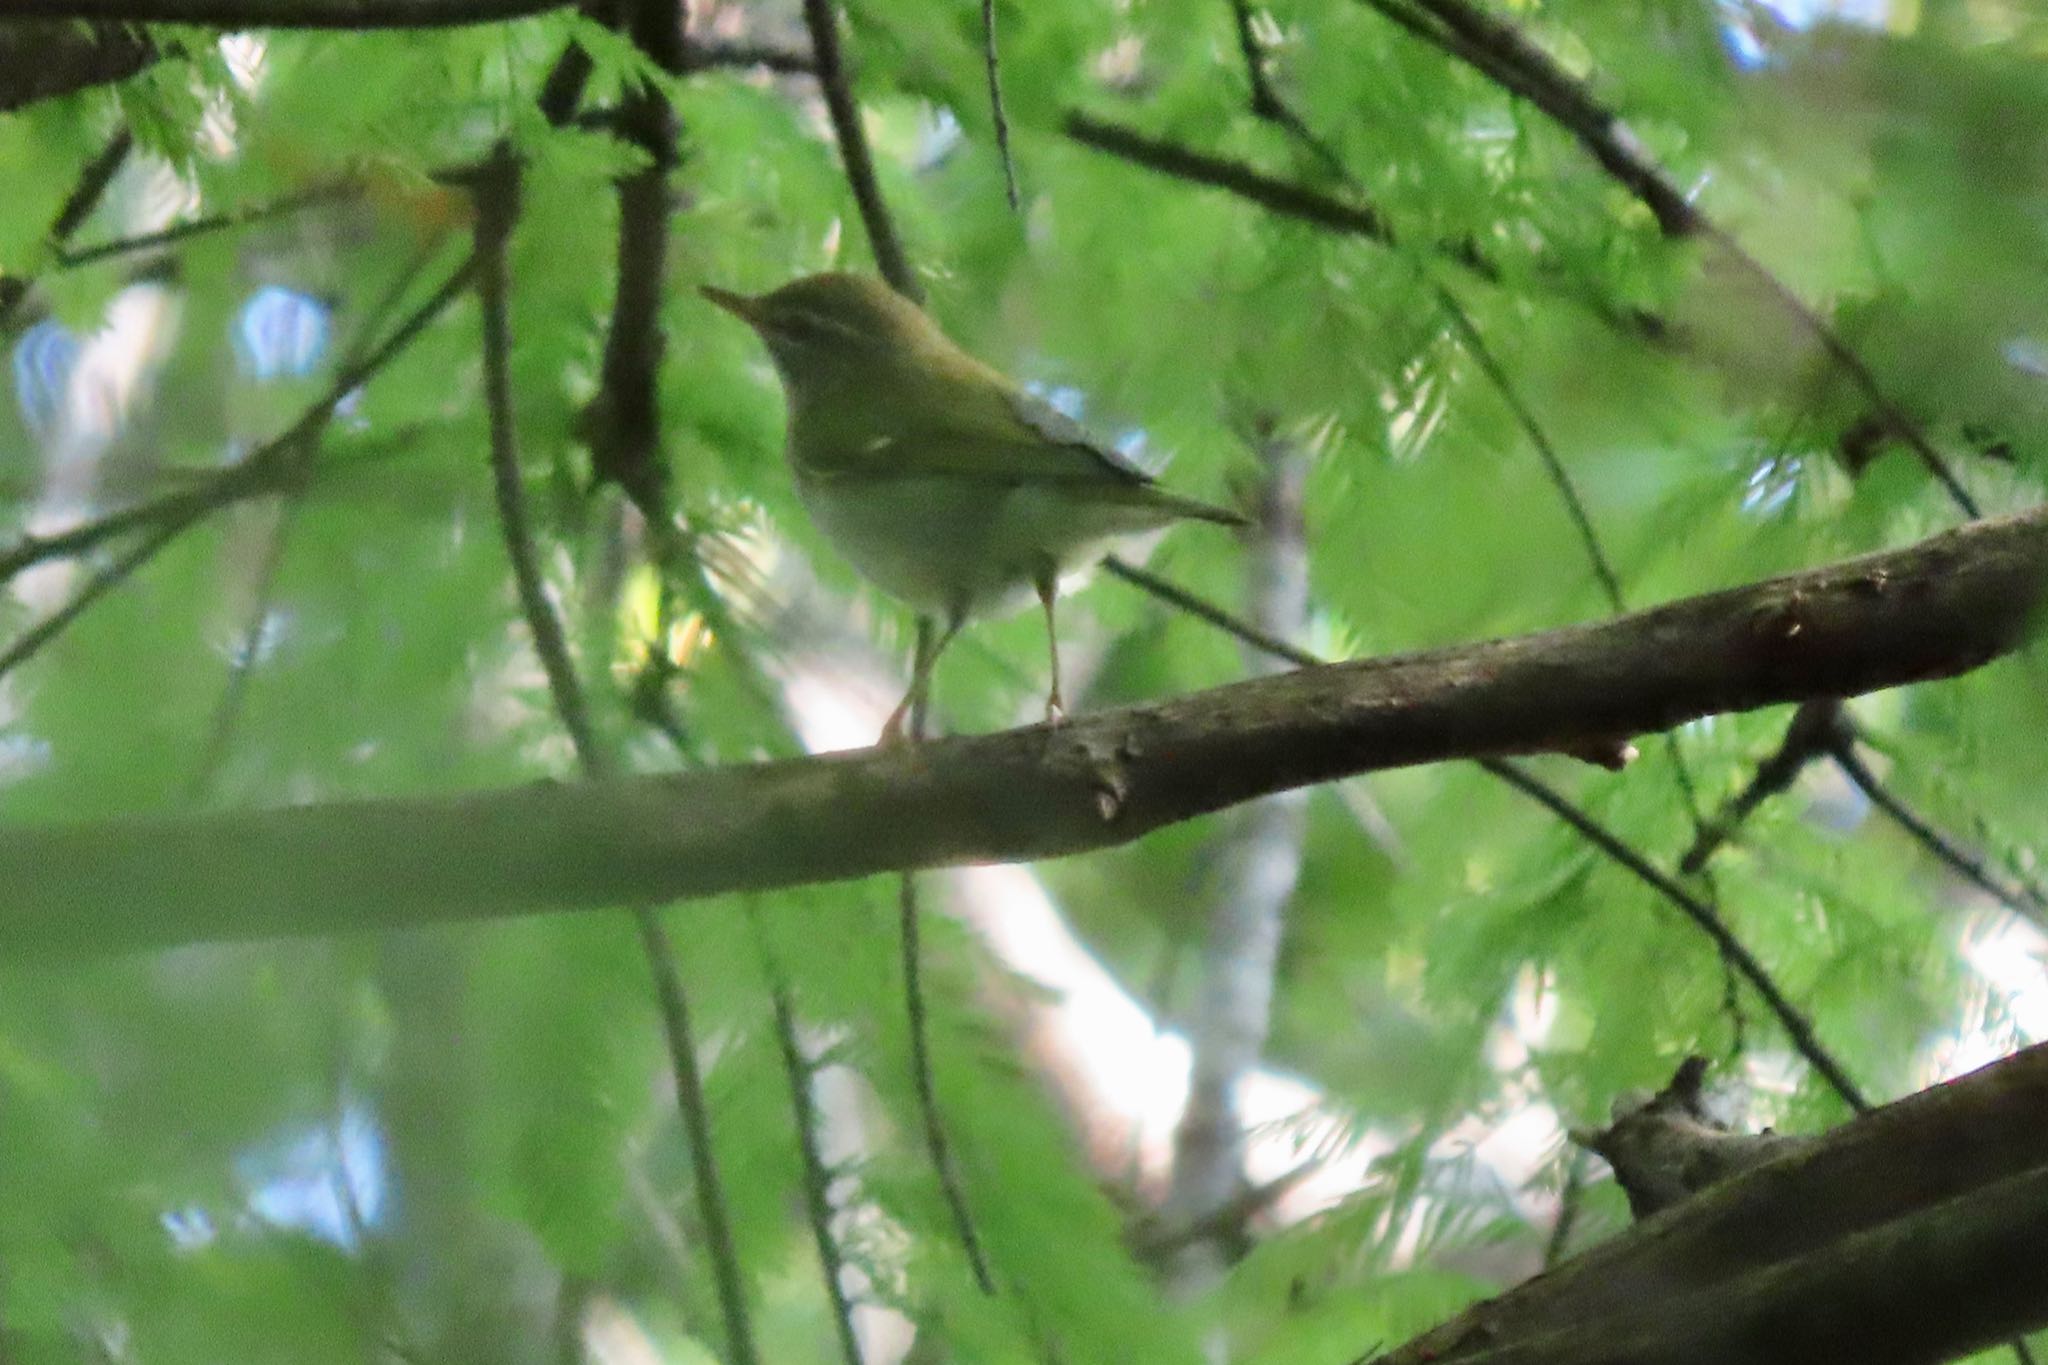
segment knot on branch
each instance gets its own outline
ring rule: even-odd
[[[1642,1220],[1736,1174],[1812,1141],[1765,1131],[1757,1135],[1736,1132],[1711,1111],[1704,1084],[1708,1066],[1706,1059],[1693,1055],[1682,1062],[1663,1091],[1647,1100],[1617,1102],[1616,1119],[1604,1130],[1572,1133],[1573,1141],[1607,1160],[1629,1201],[1632,1216]]]

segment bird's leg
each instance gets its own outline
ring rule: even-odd
[[[878,744],[887,747],[911,739],[921,739],[930,683],[939,655],[964,625],[965,614],[956,612],[950,616],[943,630],[939,630],[936,619],[928,615],[918,616],[912,676],[909,690],[885,722]]]
[[[1057,589],[1056,575],[1049,570],[1040,574],[1035,584],[1046,622],[1051,679],[1046,708],[1046,722],[1056,723],[1064,718],[1065,711],[1061,688],[1061,674],[1055,615],[1055,604]]]
[[[917,616],[912,675],[908,691],[887,718],[878,740],[879,747],[890,747],[905,740],[905,723],[912,718],[913,710],[922,711],[923,696],[932,662],[935,621],[933,617],[921,614]]]

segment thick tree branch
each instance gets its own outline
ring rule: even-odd
[[[1842,1067],[1820,1043],[1807,1020],[1724,921],[1715,905],[1690,893],[1563,794],[1502,757],[1479,758],[1479,763],[1487,772],[1545,807],[1601,852],[1687,915],[1716,944],[1728,973],[1728,1000],[1739,1041],[1742,1025],[1735,992],[1736,977],[1748,980],[1775,1014],[1796,1047],[1854,1110],[1863,1111],[1869,1107]],[[1315,656],[1225,612],[1202,599],[1114,557],[1106,563],[1111,573],[1205,620],[1254,647],[1307,668],[1324,666]],[[1673,760],[1683,781],[1685,770],[1674,746]],[[1614,743],[1611,735],[1588,747]],[[1690,803],[1690,783],[1684,787]]]
[[[2048,1322],[2048,1263],[2036,1253],[2048,1226],[2048,1156],[2040,1141],[2040,1115],[2048,1110],[2048,1048],[2035,1047],[1956,1081],[1910,1096],[1735,1175],[1508,1293],[1481,1304],[1380,1358],[1377,1365],[1459,1362],[1463,1365],[1619,1365],[1724,1365],[1852,1359],[1896,1365],[1943,1360]]]
[[[327,29],[415,29],[504,22],[568,7],[574,0],[9,0],[0,11],[0,25],[31,19],[63,19],[123,23],[170,23],[229,29],[286,28]]]
[[[0,951],[105,949],[628,904],[870,875],[885,870],[1055,856],[1127,842],[1153,829],[1271,793],[1366,771],[1464,757],[1557,750],[1593,739],[1662,729],[1705,714],[1861,692],[1962,673],[2004,654],[2021,641],[2048,579],[2048,510],[1968,526],[1912,546],[1589,625],[1425,653],[1320,667],[1047,726],[905,746],[564,788],[549,785],[437,798],[348,802],[221,816],[173,815],[70,826],[0,829]]]

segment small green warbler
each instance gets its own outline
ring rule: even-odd
[[[910,689],[885,726],[881,742],[894,742],[927,688],[938,656],[969,618],[1012,610],[1035,593],[1045,613],[1052,675],[1047,720],[1063,714],[1054,603],[1061,574],[1089,565],[1117,538],[1188,518],[1242,526],[1243,516],[1157,487],[1146,473],[1091,438],[1080,426],[953,344],[924,312],[881,282],[843,272],[803,277],[762,296],[746,296],[706,285],[701,293],[752,326],[764,339],[783,382],[788,408],[788,454],[801,500],[825,537],[873,583],[920,614],[919,645]]]

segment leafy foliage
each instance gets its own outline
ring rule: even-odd
[[[1611,604],[1516,406],[1555,446],[1632,606],[1898,543],[1955,521],[1955,509],[1822,344],[1710,243],[1669,237],[1562,129],[1354,0],[1283,0],[1251,15],[1275,89],[1327,153],[1254,113],[1230,5],[1220,0],[996,6],[1024,211],[1005,206],[975,6],[856,0],[844,28],[883,184],[940,319],[970,349],[1034,385],[1078,391],[1092,426],[1133,437],[1173,487],[1248,502],[1261,479],[1256,430],[1309,451],[1310,647],[1331,655],[1414,649],[1604,616]],[[511,265],[516,422],[547,575],[608,739],[649,771],[789,749],[797,672],[871,667],[845,630],[901,652],[908,618],[861,586],[804,519],[779,455],[779,392],[754,340],[695,296],[699,282],[756,290],[823,267],[867,268],[860,222],[809,77],[719,66],[677,77],[592,19],[567,14],[429,33],[151,31],[174,59],[0,120],[0,275],[36,282],[7,335],[14,384],[0,430],[9,527],[25,534],[196,485],[291,424],[342,364],[386,335],[465,259],[472,215],[460,172],[504,138],[523,164]],[[920,1359],[1184,1361],[1221,1330],[1243,1360],[1349,1360],[1538,1265],[1569,1156],[1560,1133],[1703,1051],[1748,1085],[1748,1120],[1810,1130],[1847,1113],[1685,917],[1542,810],[1464,765],[1390,774],[1314,797],[1280,963],[1269,1056],[1382,1154],[1346,1200],[1268,1239],[1197,1305],[1167,1291],[1132,1230],[1158,1193],[1103,1162],[1020,1022],[1038,993],[983,941],[934,922],[925,982],[942,1115],[1000,1293],[977,1290],[921,1133],[887,883],[829,886],[670,913],[757,1331],[771,1360],[833,1358],[765,964],[786,975],[808,1051],[841,1080],[835,1232],[865,1300],[915,1324]],[[337,942],[195,947],[124,961],[0,962],[0,1354],[14,1360],[404,1359],[545,1359],[598,1301],[679,1360],[724,1342],[644,960],[623,917],[443,927]],[[0,684],[0,813],[23,824],[569,779],[573,764],[518,612],[489,495],[477,309],[465,298],[342,404],[301,481],[206,516]],[[1991,511],[2032,504],[2043,474],[2048,24],[2022,4],[1897,3],[1872,27],[1711,0],[1556,0],[1499,7],[1619,110],[1701,207],[1835,328]],[[1700,889],[1872,1095],[1895,1096],[2042,1027],[2039,944],[1819,762],[1739,829]],[[2038,651],[1954,682],[1856,703],[1864,753],[1923,815],[2025,887],[2048,835]],[[618,182],[648,163],[607,121],[642,81],[672,97],[681,128],[669,257],[660,289],[662,447],[701,574],[654,558],[646,529],[592,478],[587,444],[618,278]],[[1035,871],[1092,951],[1166,1023],[1187,1022],[1222,818]],[[1785,714],[1702,721],[1616,775],[1545,758],[1540,773],[1664,868],[1780,742]],[[1072,698],[1103,707],[1226,682],[1245,662],[1224,637],[1115,581],[1096,581],[1066,611]],[[1394,245],[1329,231],[1079,145],[1060,130],[1080,108],[1383,214]],[[941,670],[939,708],[961,729],[1007,725],[1034,706],[1044,666],[1035,618],[980,625]],[[1246,548],[1194,531],[1151,548],[1151,567],[1217,601],[1241,596]],[[338,197],[159,248],[68,265],[73,248],[341,185]],[[0,618],[11,639],[111,562],[109,550],[17,574]],[[47,235],[81,168],[123,127],[137,150],[68,243]],[[763,1],[696,15],[707,43],[799,44],[795,9]],[[581,119],[551,126],[534,101],[572,41],[592,60]],[[249,324],[266,287],[304,301],[285,342]],[[650,676],[678,725],[664,740],[632,701]],[[1499,1162],[1484,1142],[1536,1114],[1541,1137]],[[1596,1183],[1580,1239],[1626,1216]],[[836,633],[779,606],[824,593]],[[1998,972],[1970,945],[2005,932]]]

